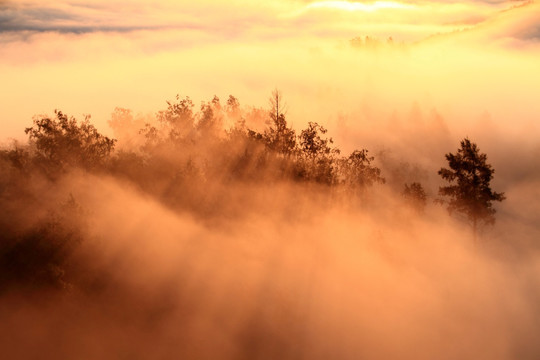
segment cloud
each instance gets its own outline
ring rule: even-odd
[[[478,44],[482,43],[486,45],[495,44],[504,44],[514,46],[526,46],[528,43],[534,46],[540,39],[540,4],[533,2],[527,2],[496,13],[495,15],[461,31],[448,34],[442,34],[438,40],[445,38],[449,41],[454,42],[461,42],[471,44]]]
[[[137,12],[131,10],[119,11],[113,7],[81,5],[59,2],[48,6],[38,3],[9,4],[2,9],[0,25],[0,31],[24,31],[74,33],[103,32],[123,32],[147,29],[162,29],[168,24],[160,24],[147,21],[138,21]]]
[[[23,30],[73,32],[134,30],[143,29],[180,28],[196,26],[202,24],[213,30],[216,25],[209,20],[221,19],[218,24],[226,24],[232,22],[240,21],[240,25],[250,19],[254,21],[264,13],[255,6],[249,6],[239,12],[241,4],[233,2],[226,5],[206,1],[197,3],[160,1],[153,4],[141,1],[127,2],[120,1],[88,3],[82,2],[57,1],[46,5],[36,2],[8,3],[2,10],[2,31]]]
[[[396,24],[405,24],[416,29],[426,36],[435,29],[439,32],[448,32],[456,27],[447,25],[469,23],[472,19],[483,19],[491,17],[494,12],[510,6],[508,2],[478,2],[474,1],[456,2],[391,2],[387,1],[365,2],[333,1],[290,2],[280,1],[264,4],[256,4],[243,0],[232,1],[225,3],[208,0],[195,3],[186,1],[176,2],[164,0],[150,4],[143,1],[126,2],[117,0],[109,2],[99,1],[92,3],[81,1],[58,0],[44,4],[38,1],[12,2],[5,2],[0,11],[0,32],[27,31],[50,31],[79,34],[93,32],[126,32],[142,30],[185,29],[197,29],[218,35],[224,31],[231,33],[259,34],[277,29],[284,29],[283,36],[293,36],[298,33],[323,34],[339,32],[343,34],[373,30],[373,24],[389,26],[397,28]]]

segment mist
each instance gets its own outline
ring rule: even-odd
[[[205,1],[196,5],[165,1],[156,3],[84,2],[0,2],[0,56],[1,98],[0,200],[4,215],[0,221],[0,348],[7,359],[118,359],[330,359],[537,359],[540,355],[536,334],[540,332],[540,172],[539,33],[540,12],[537,2],[341,2],[285,1],[256,5],[237,0],[226,5]],[[448,185],[438,173],[465,137],[476,143],[495,171],[490,187],[507,198],[494,204],[496,222],[474,231],[465,215],[448,212],[438,188]],[[424,194],[408,197],[404,187],[419,183]]]

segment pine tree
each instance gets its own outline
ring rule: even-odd
[[[494,170],[491,165],[487,163],[487,155],[480,152],[476,144],[466,138],[461,141],[461,145],[456,154],[449,153],[445,155],[449,165],[450,169],[445,168],[441,168],[438,173],[443,179],[451,183],[449,186],[443,186],[439,188],[439,194],[448,197],[447,203],[449,212],[452,213],[456,212],[465,216],[472,226],[475,238],[476,238],[479,225],[494,224],[495,220],[494,214],[496,213],[492,203],[494,201],[503,201],[505,198],[503,193],[494,192],[490,187],[490,183],[493,178]]]

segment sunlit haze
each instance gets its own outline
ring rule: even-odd
[[[5,210],[0,221],[0,357],[8,359],[477,359],[503,360],[540,358],[540,132],[540,1],[469,0],[393,1],[229,0],[131,0],[0,0],[0,207]],[[452,155],[477,151],[484,166],[471,172]],[[455,179],[458,191],[444,189]],[[444,172],[458,162],[456,173]]]
[[[370,12],[382,9],[386,9],[390,8],[399,9],[413,8],[413,6],[404,3],[396,2],[382,1],[378,1],[371,3],[358,2],[340,1],[316,1],[318,2],[313,2],[308,5],[307,4],[307,8],[326,8],[343,10],[350,11],[366,11]]]

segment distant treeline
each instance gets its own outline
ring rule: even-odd
[[[251,115],[242,113],[238,100],[231,95],[223,106],[216,96],[212,101],[204,102],[197,111],[191,99],[178,97],[166,109],[157,113],[157,123],[147,123],[137,128],[130,110],[116,109],[110,121],[111,127],[122,136],[122,131],[134,133],[137,140],[129,139],[130,145],[122,144],[122,140],[112,139],[99,133],[91,123],[89,116],[80,122],[57,109],[54,117],[41,116],[35,119],[32,127],[25,129],[30,141],[28,145],[18,145],[2,151],[3,164],[24,173],[30,173],[37,170],[52,180],[75,168],[96,172],[105,172],[131,181],[150,193],[161,194],[164,188],[186,187],[190,182],[199,185],[206,182],[266,182],[283,181],[306,182],[329,187],[338,187],[359,195],[376,183],[384,184],[385,180],[367,149],[356,150],[344,157],[323,126],[310,121],[308,127],[298,133],[288,125],[283,108],[281,94],[275,90],[270,100],[270,108],[265,115],[267,128],[259,132],[246,125],[246,117]],[[232,123],[231,127],[225,130],[224,122]]]

